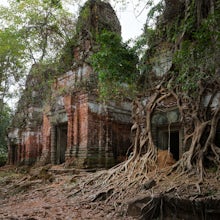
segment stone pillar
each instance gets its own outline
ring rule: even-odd
[[[73,155],[74,138],[74,108],[71,106],[70,106],[67,111],[68,122],[67,135],[67,143],[66,156],[65,154],[66,159],[71,158]]]
[[[105,139],[106,137],[105,153],[105,167],[108,168],[114,165],[114,160],[112,146],[112,124],[111,119],[108,114],[108,112],[106,118],[107,118],[106,123],[107,121],[106,128],[106,135]]]
[[[99,152],[98,150],[99,154],[98,156],[99,160],[99,164],[98,164],[101,168],[103,165],[104,163],[105,165],[105,149],[102,147],[105,146],[105,134],[104,123],[102,119],[100,119],[99,123],[99,127],[98,142]]]
[[[18,144],[18,145],[21,150],[21,157],[20,162],[23,163],[25,162],[25,158],[26,152],[25,145],[22,141],[21,139]]]
[[[80,127],[79,122],[79,107],[78,102],[75,107],[73,118],[74,123],[73,124],[73,134],[72,132],[73,138],[73,156],[77,158],[79,157],[79,131]]]
[[[7,164],[12,165],[13,164],[12,157],[12,148],[11,143],[8,138],[8,144],[7,142],[8,150],[8,157]]]
[[[47,112],[47,114],[44,114],[43,119],[43,124],[40,136],[40,143],[42,143],[42,146],[40,146],[41,150],[42,150],[40,158],[39,165],[44,165],[48,163],[51,163],[51,129],[52,123],[50,121],[50,112]]]
[[[37,162],[39,162],[42,154],[42,146],[43,140],[41,135],[39,131],[37,138]],[[39,130],[40,132],[40,127]]]
[[[52,124],[51,127],[51,162],[52,164],[56,164],[56,142],[55,144],[56,138],[56,129],[54,124]]]
[[[17,157],[17,161],[19,164],[22,160],[22,155],[23,151],[22,153],[22,147],[20,143],[20,140],[19,143],[17,145],[17,150],[18,154]]]

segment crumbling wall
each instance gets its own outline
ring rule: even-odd
[[[8,163],[23,164],[32,164],[40,159],[42,148],[42,137],[41,128],[43,120],[43,107],[44,103],[50,95],[50,88],[47,82],[50,78],[53,71],[50,65],[44,65],[36,64],[32,66],[32,67],[28,76],[26,80],[25,88],[19,101],[18,106],[10,127],[8,135],[9,141],[9,152]],[[14,157],[9,155],[16,155],[16,159],[12,159]]]
[[[121,27],[117,17],[110,4],[97,0],[88,0],[81,10],[77,24],[76,34],[73,40],[64,49],[64,54],[60,59],[61,62],[59,70],[64,70],[65,57],[67,52],[69,53],[68,65],[69,69],[65,72],[56,72],[52,77],[53,83],[51,87],[47,84],[34,90],[34,85],[43,85],[42,82],[50,71],[44,70],[43,74],[29,75],[26,85],[26,91],[20,101],[20,106],[18,109],[19,122],[25,121],[24,125],[20,127],[19,123],[13,123],[13,128],[11,131],[10,144],[9,149],[16,145],[16,151],[19,155],[16,160],[19,164],[23,161],[29,164],[35,162],[42,164],[50,163],[55,164],[62,160],[58,158],[65,150],[65,164],[85,168],[104,167],[108,167],[113,165],[121,160],[130,144],[129,138],[130,134],[130,105],[120,106],[116,103],[105,105],[98,101],[97,86],[97,73],[94,73],[89,61],[89,57],[97,50],[96,36],[105,30],[121,33]],[[62,138],[59,138],[61,128],[65,128],[67,141],[63,139],[63,146],[60,142]],[[14,128],[20,131],[13,137]],[[16,161],[11,157],[8,163],[13,163]],[[44,98],[46,93],[48,98]]]

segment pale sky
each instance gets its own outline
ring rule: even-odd
[[[143,10],[143,11],[140,15],[140,13],[145,6],[146,3],[141,3],[139,7],[135,10],[135,4],[136,0],[132,0],[134,1],[129,1],[129,4],[126,9],[122,10],[116,8],[116,12],[121,24],[122,28],[122,36],[124,40],[133,39],[142,34],[142,32],[144,25],[146,21],[147,15],[147,10]]]

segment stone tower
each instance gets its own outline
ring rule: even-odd
[[[130,109],[130,103],[118,103],[112,102],[105,105],[98,101],[97,90],[97,74],[93,70],[88,59],[94,52],[94,48],[97,48],[96,35],[105,30],[121,33],[121,27],[117,17],[110,4],[97,0],[90,0],[85,3],[80,12],[74,39],[74,43],[71,47],[73,60],[72,64],[68,71],[59,74],[55,79],[50,91],[50,101],[45,101],[43,105],[38,106],[37,110],[40,114],[41,120],[40,126],[34,127],[31,132],[27,133],[28,125],[21,128],[15,126],[9,134],[9,163],[20,163],[23,161],[28,164],[34,162],[44,164],[48,163],[57,164],[65,163],[77,167],[86,168],[109,167],[121,161],[130,145],[130,131],[131,123],[130,118],[131,114]],[[35,94],[35,98],[40,97],[41,91]],[[31,160],[28,156],[26,149],[31,152]],[[26,134],[24,142],[24,134]]]

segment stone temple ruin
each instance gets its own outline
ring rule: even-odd
[[[16,114],[8,134],[9,159],[8,164],[45,164],[49,163],[56,164],[68,164],[76,167],[85,168],[111,167],[124,159],[130,146],[131,110],[131,102],[110,102],[106,105],[99,102],[97,92],[97,74],[93,70],[89,62],[89,57],[97,50],[97,43],[94,36],[104,30],[115,32],[121,35],[121,27],[118,19],[110,4],[97,0],[89,0],[81,10],[76,27],[76,31],[73,44],[64,46],[70,53],[69,66],[65,65],[67,57],[61,57],[59,64],[61,68],[55,74],[52,65],[33,65],[26,81],[26,88],[19,102]],[[184,125],[181,120],[176,98],[171,95],[158,103],[151,118],[151,126],[153,142],[164,154],[168,151],[172,153],[172,159],[177,161],[189,147],[184,141]],[[144,61],[152,66],[151,74],[145,74],[148,79],[141,80],[155,89],[140,98],[143,109],[133,114],[139,118],[144,133],[144,128],[146,105],[151,95],[155,93],[156,88],[161,80],[172,68],[173,45],[162,39],[154,39],[154,53],[150,54],[150,58]],[[181,8],[181,3],[177,8],[173,1],[166,1],[166,3],[171,2],[159,22],[160,26],[170,22],[173,18],[167,15],[177,16]],[[208,92],[202,100],[202,105],[206,107],[212,101],[210,107],[215,109],[219,102],[219,92],[213,98]],[[215,139],[215,144],[220,147],[220,123],[219,121]],[[172,15],[174,7],[177,11]],[[53,81],[52,85],[47,81]]]
[[[153,141],[158,150],[158,164],[162,167],[169,163],[174,163],[180,159],[186,151],[190,150],[191,142],[184,142],[184,133],[185,125],[178,108],[178,102],[177,98],[171,93],[156,103],[154,110],[151,117],[151,131]],[[158,86],[164,77],[168,75],[169,71],[172,71],[173,65],[173,60],[172,45],[166,42],[160,42],[154,45],[155,54],[151,54],[150,60],[152,67],[152,71],[147,76],[147,83],[150,84],[150,88],[156,88],[151,90],[146,95],[141,97],[139,101],[141,106],[143,110],[136,112],[139,121],[146,121],[144,117],[147,114],[142,112],[146,111],[146,107],[150,99],[156,95]],[[215,110],[219,108],[220,100],[220,92],[212,93],[212,87],[208,85],[204,94],[201,99],[200,108],[210,112]],[[216,128],[216,132],[214,140],[215,145],[219,148],[220,146],[220,123],[219,121]],[[188,109],[187,102],[183,98],[183,109]],[[141,124],[141,129],[142,129],[140,133],[144,133],[145,123]],[[148,59],[145,64],[149,66]],[[160,96],[161,98],[165,93]]]
[[[78,21],[76,34],[74,38],[76,43],[70,48],[73,59],[71,66],[67,71],[52,75],[52,86],[45,82],[51,80],[51,67],[42,67],[43,70],[39,71],[40,67],[37,64],[32,67],[26,82],[26,88],[19,102],[17,112],[8,134],[9,146],[9,164],[48,164],[46,163],[58,164],[65,163],[73,166],[82,168],[109,167],[121,161],[124,157],[130,145],[131,109],[130,103],[123,102],[119,103],[111,102],[106,105],[102,104],[98,101],[96,75],[88,61],[89,56],[94,52],[95,44],[93,33],[100,33],[103,29],[119,33],[120,35],[121,30],[121,26],[115,13],[110,4],[102,2],[98,0],[95,1],[89,0],[81,10]]]

